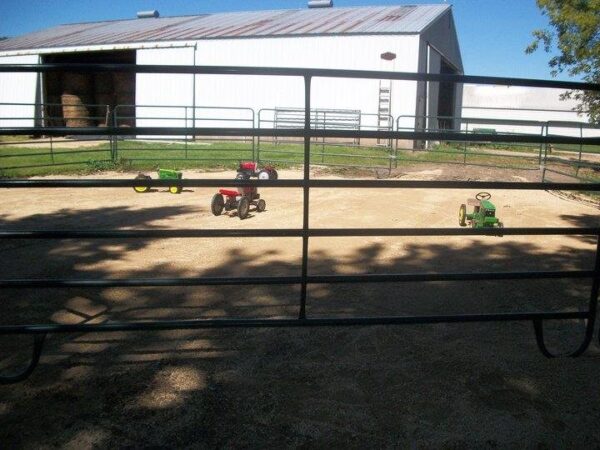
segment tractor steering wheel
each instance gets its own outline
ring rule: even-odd
[[[487,192],[478,192],[480,193],[476,194],[476,199],[479,200],[486,200],[491,198],[491,194]]]

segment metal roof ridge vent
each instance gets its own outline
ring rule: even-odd
[[[329,8],[333,7],[333,0],[309,0],[308,3],[308,8]]]
[[[138,19],[147,18],[158,18],[159,16],[159,11],[157,10],[150,10],[146,11],[138,11],[137,13],[137,17]]]

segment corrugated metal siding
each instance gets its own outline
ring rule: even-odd
[[[407,5],[392,7],[333,8],[321,9],[287,10],[224,13],[194,16],[126,20],[64,25],[21,36],[0,42],[0,51],[126,43],[226,38],[347,34],[382,34],[419,33],[451,7],[447,5]]]
[[[36,102],[36,92],[38,77],[37,73],[0,73],[0,127],[29,127],[34,126],[35,109],[32,104]],[[0,57],[0,64],[37,64],[39,55],[27,55],[29,56]],[[8,105],[5,103],[25,103],[28,105]],[[24,118],[17,120],[14,118]]]
[[[413,72],[417,70],[419,39],[417,35],[405,36],[322,36],[308,37],[302,40],[292,38],[270,39],[245,39],[233,45],[225,40],[208,41],[196,48],[196,64],[220,65],[300,67],[395,70]],[[250,107],[257,113],[261,108],[290,107],[303,107],[304,97],[304,85],[301,77],[227,75],[197,75],[195,85],[195,106]],[[318,78],[312,80],[312,107],[317,108],[357,109],[365,113],[376,113],[378,104],[378,80]],[[149,74],[138,74],[136,99],[138,104],[155,105],[184,104],[190,105],[193,97],[190,91],[192,75],[182,75],[175,81],[171,75]],[[395,80],[393,88],[392,111],[394,115],[415,113],[416,82]],[[191,64],[189,54],[180,49],[137,50],[138,64],[168,63],[173,64]],[[138,116],[171,117],[176,113],[171,108],[138,108]],[[153,118],[142,122],[154,125],[183,126],[184,120],[161,121]],[[380,54],[389,50],[397,54],[394,64],[381,64]],[[231,122],[219,122],[213,126],[241,126]],[[207,126],[207,122],[197,121],[196,126]]]

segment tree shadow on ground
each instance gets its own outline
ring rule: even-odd
[[[71,334],[51,337],[37,371],[24,383],[0,389],[0,440],[8,447],[74,446],[81,447],[238,447],[325,446],[446,448],[477,447],[599,445],[597,393],[598,349],[594,347],[578,360],[545,360],[536,350],[531,323],[479,323],[396,327],[392,326],[308,329],[239,329]],[[75,278],[276,275],[299,275],[299,255],[280,247],[277,239],[256,240],[250,245],[231,241],[215,266],[203,252],[194,266],[176,256],[207,240],[176,240],[168,245],[143,240],[51,241],[29,245],[33,241],[16,241],[4,247],[3,277]],[[3,323],[58,322],[78,323],[123,320],[229,317],[296,317],[299,304],[298,286],[229,287],[20,290],[2,291]],[[312,274],[450,272],[587,269],[593,262],[594,246],[587,242],[567,241],[552,252],[540,240],[485,238],[367,240],[329,239],[326,246],[314,239],[309,267]],[[589,279],[504,282],[319,285],[309,286],[308,316],[375,316],[492,311],[573,310],[584,307],[589,297]],[[137,227],[152,226],[153,220],[186,212],[175,207],[139,211],[106,208],[96,211],[108,225]],[[43,222],[45,227],[86,223],[85,213],[64,211],[58,216],[2,222],[1,228],[29,228]],[[552,328],[552,344],[566,347],[582,337],[577,322]],[[152,245],[162,245],[173,259],[164,262],[149,257]],[[20,341],[2,343],[2,356],[18,350]],[[119,265],[126,255],[145,264]]]

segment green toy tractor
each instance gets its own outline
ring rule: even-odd
[[[157,170],[159,179],[164,180],[178,180],[182,179],[182,174],[180,171],[167,169],[159,169]],[[178,194],[182,192],[182,186],[174,181],[173,185],[169,186],[169,192],[173,194]],[[134,186],[134,191],[138,193],[142,193],[149,192],[150,188],[147,186]],[[144,174],[140,172],[135,179],[138,180],[151,180],[152,178],[148,175]]]
[[[459,226],[466,226],[468,221],[472,228],[503,228],[503,224],[496,216],[496,207],[490,200],[491,194],[484,192],[479,192],[474,199],[468,199],[468,205],[474,207],[473,212],[471,213],[467,213],[467,207],[465,204],[461,204],[459,211]]]

